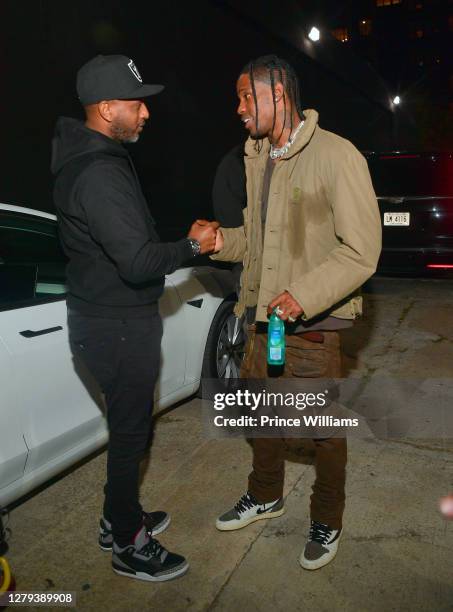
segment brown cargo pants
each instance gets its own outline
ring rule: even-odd
[[[315,449],[315,463],[316,477],[312,490],[310,512],[311,519],[328,525],[335,530],[341,528],[345,501],[345,487],[347,452],[346,438],[312,439]],[[286,336],[286,362],[280,377],[341,378],[341,358],[339,334],[335,331],[318,332],[311,331]],[[285,452],[298,446],[303,447],[304,439],[262,438],[255,438],[250,440],[253,450],[253,470],[249,476],[248,490],[262,503],[273,501],[283,496]],[[260,324],[248,326],[248,339],[245,351],[245,357],[240,374],[241,378],[259,378],[264,379],[268,377],[267,362],[267,332],[260,329]]]

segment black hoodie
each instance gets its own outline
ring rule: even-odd
[[[63,248],[69,259],[67,269],[68,291],[68,306],[84,314],[120,318],[145,316],[156,308],[156,302],[163,292],[165,274],[171,273],[192,257],[191,245],[187,239],[172,243],[161,243],[154,227],[154,222],[141,189],[134,167],[127,151],[122,145],[102,134],[86,127],[82,122],[63,117],[58,119],[53,141],[51,170],[55,177],[54,198]]]

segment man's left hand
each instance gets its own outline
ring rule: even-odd
[[[280,319],[284,320],[288,320],[291,322],[295,321],[303,312],[302,308],[299,304],[288,291],[285,291],[277,296],[274,300],[270,302],[267,308],[268,316],[272,313],[273,309],[277,307],[277,313]]]

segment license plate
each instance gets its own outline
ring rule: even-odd
[[[384,212],[384,226],[410,226],[410,212]]]

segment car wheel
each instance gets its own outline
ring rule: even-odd
[[[238,319],[233,311],[235,302],[225,301],[220,306],[214,318],[208,335],[202,369],[202,378],[218,378],[222,379],[235,378],[239,378],[239,374],[244,354],[246,335],[243,328],[242,319]]]

